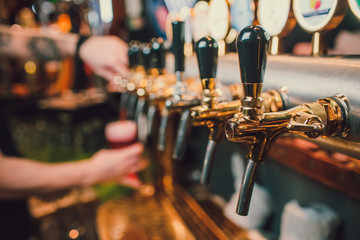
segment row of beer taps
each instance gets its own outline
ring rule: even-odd
[[[269,41],[269,36],[260,26],[252,25],[245,28],[237,35],[236,44],[240,67],[241,83],[223,87],[216,77],[218,57],[218,44],[212,37],[204,37],[194,44],[199,68],[201,84],[195,83],[194,78],[184,79],[185,64],[184,49],[184,21],[174,21],[172,25],[173,29],[173,36],[172,49],[175,63],[174,74],[167,73],[165,68],[166,52],[162,39],[154,39],[149,43],[141,45],[135,42],[131,43],[129,50],[129,57],[131,72],[129,80],[119,79],[118,86],[124,90],[121,101],[130,118],[134,118],[139,123],[139,139],[147,142],[156,129],[158,137],[155,144],[158,151],[164,151],[168,143],[166,136],[171,116],[179,116],[178,130],[174,140],[172,158],[178,160],[182,159],[191,126],[206,126],[209,130],[209,139],[204,160],[201,178],[201,183],[208,184],[210,179],[214,153],[218,142],[226,136],[229,141],[248,143],[249,147],[246,165],[242,180],[236,213],[247,216],[256,174],[259,164],[263,163],[271,145],[279,135],[292,134],[307,138],[326,137],[345,137],[348,133],[349,128],[350,104],[345,95],[336,95],[322,98],[312,103],[305,103],[287,110],[287,88],[275,89],[262,92],[263,82],[267,61],[267,56]],[[157,111],[161,117],[158,126],[154,126],[154,119]],[[230,96],[226,96],[225,91],[231,92]]]

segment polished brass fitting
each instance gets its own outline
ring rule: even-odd
[[[211,101],[211,104],[205,104],[191,108],[192,125],[197,126],[205,126],[209,128],[215,127],[220,124],[223,123],[232,117],[242,115],[238,110],[243,109],[242,103],[244,102],[241,100],[232,100],[234,101],[222,102],[217,102]],[[266,112],[270,112],[284,110],[285,106],[283,98],[286,98],[287,92],[281,90],[269,90],[263,93],[258,98],[258,102],[262,102],[263,106],[261,106],[259,111],[262,112],[262,108]]]
[[[201,183],[209,183],[210,174],[213,156],[216,143],[220,141],[224,136],[223,134],[226,121],[230,118],[239,113],[239,109],[243,109],[241,100],[235,100],[227,102],[217,102],[217,99],[212,99],[212,101],[202,101],[203,105],[198,106],[191,108],[192,126],[205,126],[210,130],[209,137],[209,141],[207,149],[205,156],[203,169],[201,177]],[[269,90],[261,95],[264,97],[258,97],[261,101],[262,106],[261,110],[265,109],[269,111],[275,110],[275,111],[284,109],[284,105],[283,96],[287,96],[287,92],[282,91],[278,90]]]
[[[261,83],[243,83],[244,94],[245,94],[243,98],[241,98],[241,106],[240,110],[242,115],[247,118],[250,119],[257,119],[261,117],[261,116],[264,112],[264,99],[260,96],[262,91],[262,88],[263,84]]]
[[[263,161],[265,156],[266,150],[272,141],[280,134],[296,134],[304,137],[315,138],[319,136],[331,137],[346,136],[349,130],[349,117],[350,105],[348,99],[343,95],[319,99],[318,102],[302,104],[298,106],[284,111],[269,113],[265,113],[258,119],[250,119],[246,116],[235,117],[228,120],[225,129],[226,136],[229,141],[238,142],[246,142],[250,144],[259,144],[259,147],[249,152],[249,158],[255,161]]]
[[[225,129],[226,136],[229,141],[249,143],[248,160],[242,180],[242,185],[240,189],[239,199],[236,212],[241,215],[247,215],[249,207],[255,176],[259,163],[263,162],[271,145],[280,134],[294,134],[310,138],[315,138],[319,136],[330,137],[342,137],[346,136],[349,130],[349,125],[350,105],[348,99],[343,95],[319,99],[317,102],[303,104],[285,111],[265,113],[252,119],[240,114],[240,116],[229,119],[226,124]]]

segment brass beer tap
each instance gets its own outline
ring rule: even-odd
[[[155,117],[157,112],[162,112],[165,107],[165,99],[170,93],[168,86],[172,84],[170,75],[166,74],[165,64],[165,60],[166,50],[164,44],[163,38],[154,38],[151,40],[152,46],[151,51],[152,63],[153,67],[151,71],[151,77],[152,75],[151,83],[147,85],[147,92],[149,102],[149,106],[147,114],[148,138],[154,130],[154,123]]]
[[[136,108],[138,97],[136,92],[138,84],[146,77],[146,72],[143,65],[144,59],[143,52],[139,42],[135,41],[132,41],[128,50],[129,62],[131,66],[129,78],[126,82],[125,86],[127,91],[126,94],[122,95],[121,101],[126,109],[128,119],[136,119],[135,114],[136,116]]]
[[[183,80],[185,66],[184,45],[185,41],[184,30],[184,21],[175,21],[172,23],[173,31],[173,41],[172,45],[175,59],[175,69],[176,83],[172,87],[172,96],[168,97],[165,102],[166,109],[161,120],[159,131],[159,139],[158,150],[164,150],[166,140],[166,127],[168,123],[169,114],[180,114],[181,116],[173,151],[172,158],[178,160],[182,159],[184,148],[184,142],[189,131],[190,121],[190,108],[200,104],[200,99],[196,92],[190,91]]]
[[[217,144],[223,136],[223,132],[225,121],[223,118],[225,114],[229,119],[239,106],[240,102],[239,101],[227,102],[220,105],[219,100],[221,93],[216,87],[216,77],[218,57],[218,45],[215,39],[208,37],[203,37],[195,44],[195,50],[197,57],[201,81],[203,89],[202,96],[202,105],[191,108],[192,125],[197,126],[206,126],[210,129],[209,140],[206,150],[201,178],[201,183],[208,184],[210,179],[209,175],[212,167],[214,152]]]
[[[147,91],[147,86],[150,82],[152,65],[151,46],[150,42],[146,44],[143,44],[142,48],[144,67],[146,75],[143,77],[136,83],[135,92],[138,98],[137,103],[135,110],[135,121],[139,123],[139,118],[142,113],[143,113],[146,106]]]
[[[202,105],[191,108],[192,126],[206,126],[209,130],[209,141],[206,150],[200,182],[204,184],[209,184],[214,153],[218,142],[224,137],[224,130],[226,121],[232,117],[238,112],[241,105],[240,99],[231,101],[222,101],[221,90],[216,88],[216,73],[217,69],[218,47],[216,41],[210,37],[204,37],[197,42],[195,51],[197,56],[201,81],[203,89],[202,98]],[[284,102],[286,98],[286,92],[282,90],[269,90],[261,95],[265,100],[265,111],[267,112],[283,110],[285,106]],[[236,87],[235,84],[228,87]],[[235,97],[235,94],[231,94]]]
[[[344,96],[339,95],[330,97],[322,98],[312,103],[305,103],[293,108],[283,111],[268,113],[264,113],[264,99],[260,96],[262,89],[263,81],[266,65],[268,42],[269,38],[267,34],[261,27],[253,25],[245,28],[239,33],[236,42],[240,65],[241,79],[244,90],[244,96],[241,100],[241,105],[240,112],[227,121],[225,128],[226,137],[229,141],[238,142],[245,142],[249,144],[248,159],[241,185],[239,198],[236,211],[240,215],[247,215],[250,203],[256,172],[260,163],[264,161],[267,153],[271,145],[280,134],[294,134],[309,138],[315,138],[319,136],[330,137],[342,137],[347,135],[349,127],[349,117],[350,105],[348,99]]]

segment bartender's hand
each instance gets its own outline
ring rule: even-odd
[[[128,60],[127,51],[128,47],[126,43],[119,38],[115,36],[93,36],[86,40],[80,48],[79,53],[82,60],[90,66],[94,72],[96,74],[104,78],[109,81],[112,81],[115,74],[117,74],[125,78],[128,74]]]
[[[77,43],[80,35],[68,33],[62,33],[50,29],[39,31],[39,29],[23,28],[17,25],[11,27],[0,24],[0,55],[5,56],[16,57],[26,59],[36,59],[42,62],[53,61],[57,61],[67,57],[71,57],[75,56]],[[79,52],[81,59],[88,64],[96,74],[110,81],[113,79],[115,73],[123,77],[127,77],[128,71],[128,60],[127,51],[128,47],[126,43],[116,36],[92,36],[81,45]]]
[[[111,149],[109,150],[105,149],[101,150],[94,154],[90,160],[91,171],[94,175],[93,176],[93,183],[109,181],[116,181],[121,184],[136,188],[140,187],[141,183],[138,178],[131,177],[131,174],[139,171],[145,168],[147,164],[142,160],[140,156],[143,151],[143,146],[139,142],[128,147],[123,148],[119,149]]]

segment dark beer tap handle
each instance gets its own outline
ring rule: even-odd
[[[175,59],[175,72],[182,72],[184,71],[185,59],[184,53],[185,33],[185,25],[183,21],[174,21],[173,23],[172,21],[173,37],[172,46]]]
[[[146,71],[152,68],[153,68],[152,55],[152,48],[150,43],[146,43],[148,44],[144,44],[142,48],[143,57],[144,63],[144,67]]]
[[[156,38],[152,39],[152,55],[154,67],[158,69],[159,70],[161,70],[165,68],[165,62],[166,50],[163,39],[161,38]]]
[[[255,25],[250,26],[246,27],[241,31],[237,37],[236,42],[236,46],[238,54],[239,59],[241,76],[241,80],[243,84],[253,83],[262,83],[263,81],[266,66],[267,56],[269,41],[269,36],[264,29],[259,26]]]
[[[216,40],[211,37],[203,37],[197,42],[195,46],[195,50],[197,57],[200,75],[201,79],[204,79],[216,78],[217,67],[218,59],[218,45],[216,41]],[[210,86],[212,85],[207,82],[205,82],[202,80],[202,84],[204,89],[211,89],[215,87],[216,86]]]
[[[135,67],[139,65],[143,65],[143,54],[140,46],[140,42],[136,41],[131,41],[130,43],[130,47],[128,51],[128,54],[130,66],[133,65],[133,67]]]
[[[132,47],[132,43],[130,43],[129,46],[127,53],[128,55],[129,66],[130,68],[134,68],[136,65],[135,52],[134,52]]]

